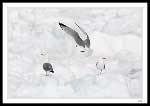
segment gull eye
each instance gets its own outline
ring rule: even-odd
[[[84,51],[79,51],[82,52],[86,52]]]

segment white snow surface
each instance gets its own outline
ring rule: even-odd
[[[138,98],[142,97],[142,8],[105,8],[52,8],[48,7],[38,8],[9,7],[8,10],[8,58],[8,68],[7,72],[8,82],[8,97],[11,98],[80,98],[87,98]],[[87,56],[83,53],[79,52],[78,48],[75,47],[75,43],[59,26],[59,21],[70,27],[75,29],[75,22],[87,32],[91,41],[91,50],[92,54]],[[100,72],[96,68],[96,62],[102,59],[102,57],[106,57],[106,70],[101,75],[97,74]],[[45,77],[45,72],[42,67],[44,62],[50,62],[52,65],[55,73]],[[48,51],[48,56],[44,57],[40,55],[44,51]]]

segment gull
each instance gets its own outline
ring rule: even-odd
[[[101,75],[102,71],[106,69],[105,60],[107,58],[104,57],[102,58],[98,61],[96,63],[96,67],[99,71],[100,69],[100,73]]]
[[[78,47],[88,48],[89,50],[90,46],[90,40],[88,35],[76,22],[75,24],[80,30],[85,36],[86,34],[86,39],[84,40],[83,41],[79,35],[80,34],[68,26],[64,24],[59,22],[59,24],[62,30],[64,31],[74,39],[76,43],[76,47],[80,46]],[[85,50],[81,50],[80,52],[85,52]]]
[[[43,69],[46,73],[46,76],[48,76],[48,71],[50,73],[54,73],[53,67],[52,66],[50,62],[49,64],[49,60],[48,51],[45,51],[40,54],[47,59],[43,60],[45,61],[43,64]]]

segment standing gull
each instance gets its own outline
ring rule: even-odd
[[[47,51],[40,54],[44,57],[45,57],[45,61],[47,61],[43,63],[43,69],[46,73],[46,76],[48,76],[48,71],[50,73],[54,73],[53,67],[52,66],[50,62],[49,64],[49,59],[48,52]]]
[[[96,63],[96,67],[99,71],[100,69],[100,73],[101,75],[102,71],[106,69],[105,60],[107,59],[104,57],[102,58],[98,61]]]

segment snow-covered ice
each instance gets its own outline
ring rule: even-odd
[[[142,8],[114,8],[110,7],[102,8],[56,8],[36,7],[32,8],[14,7],[9,7],[7,12],[8,16],[8,40],[8,68],[7,72],[8,84],[8,98],[37,98],[70,97],[81,97],[88,98],[92,97],[107,98],[142,98],[142,26]],[[88,34],[91,41],[91,55],[85,55],[76,48],[74,40],[69,37],[66,33],[62,31],[58,23],[61,22],[75,29],[75,22],[77,22]],[[96,63],[101,57],[106,57],[106,71],[100,75],[98,75],[99,71],[96,67]],[[52,65],[55,73],[50,76],[45,76],[45,72],[42,67],[43,63],[49,61]],[[48,52],[48,56],[44,57],[40,54],[46,51]]]

